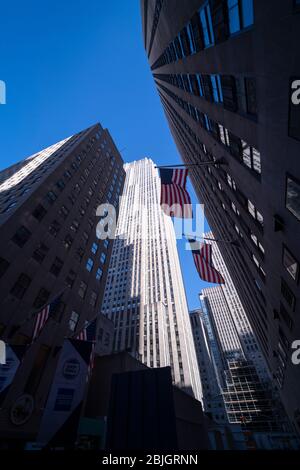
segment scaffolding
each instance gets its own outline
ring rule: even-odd
[[[231,424],[240,424],[242,428],[246,430],[267,432],[274,431],[281,431],[282,428],[280,416],[276,412],[277,407],[273,398],[272,391],[261,382],[253,365],[250,361],[242,360],[232,360],[228,362],[228,370],[225,371],[225,380],[226,384],[223,390],[223,396],[228,419]]]

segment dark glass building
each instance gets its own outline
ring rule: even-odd
[[[292,342],[300,338],[300,298],[299,294],[300,230],[300,109],[299,105],[300,51],[297,47],[300,27],[300,2],[292,0],[190,0],[186,1],[160,0],[141,0],[144,43],[155,82],[174,138],[183,161],[189,163],[222,159],[225,165],[192,167],[190,176],[199,199],[205,206],[206,216],[216,238],[231,240],[239,238],[240,249],[228,244],[220,244],[220,249],[261,347],[291,420],[300,428],[300,366],[292,364]]]
[[[30,346],[37,314],[61,294],[60,302],[56,304],[47,323],[28,350],[12,382],[14,364],[9,359],[0,377],[0,435],[2,440],[19,439],[23,442],[34,439],[57,362],[58,354],[64,338],[76,336],[88,322],[95,318],[100,309],[111,252],[112,240],[99,240],[96,235],[96,227],[99,221],[95,213],[100,204],[109,202],[118,209],[119,197],[123,188],[125,173],[123,169],[123,161],[108,131],[97,124],[69,138],[55,144],[4,170],[0,174],[0,338],[12,346]],[[97,353],[111,352],[113,336],[113,324],[100,314],[97,333]],[[12,421],[11,409],[21,395],[29,398],[34,405],[29,414],[20,418],[16,427],[16,415]]]

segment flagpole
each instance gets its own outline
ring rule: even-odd
[[[158,169],[171,168],[181,168],[179,167],[185,168],[202,166],[207,165],[227,165],[227,162],[223,159],[219,159],[214,161],[208,160],[209,161],[204,161],[197,163],[184,164],[168,165],[156,166],[154,167]]]
[[[227,240],[217,239],[205,237],[190,236],[192,238],[195,240],[204,240],[211,241],[219,243],[228,243],[238,247],[240,246],[238,241],[236,240]],[[183,235],[184,237],[188,238],[190,237],[188,235],[184,234]]]

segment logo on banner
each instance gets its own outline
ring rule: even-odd
[[[65,362],[63,366],[63,375],[66,379],[71,380],[72,380],[78,376],[80,372],[80,364],[78,360],[76,359],[70,359],[66,361]]]

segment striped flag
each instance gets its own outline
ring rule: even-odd
[[[61,301],[62,294],[59,295],[59,296],[55,298],[52,302],[45,306],[43,308],[36,316],[33,334],[32,341],[38,336],[41,330],[42,330],[48,319],[56,310]]]
[[[192,218],[192,208],[190,196],[186,188],[188,169],[170,169],[160,168],[161,188],[161,198],[160,203],[165,213],[171,216],[183,218]]]
[[[85,326],[79,333],[76,337],[77,340],[88,341],[95,341],[96,335],[96,333],[97,319],[95,319],[93,320],[85,325]]]
[[[192,252],[196,268],[198,272],[201,279],[208,282],[212,283],[221,284],[225,284],[224,278],[222,276],[213,266],[212,261],[212,245],[204,243],[197,243],[198,247],[194,249],[192,247]],[[195,240],[189,240],[190,244],[195,244]]]
[[[93,369],[94,363],[95,343],[96,337],[97,321],[96,317],[95,319],[85,325],[85,326],[79,333],[76,337],[77,340],[93,342],[92,346],[89,364],[88,367],[88,377]]]

